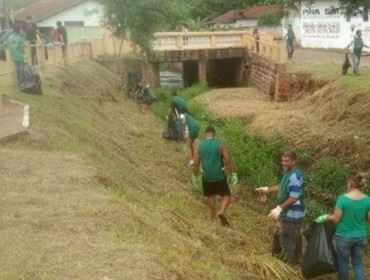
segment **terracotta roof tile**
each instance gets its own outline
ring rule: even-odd
[[[274,14],[278,13],[280,9],[279,5],[256,5],[258,6],[253,6],[247,9],[241,10],[233,10],[226,13],[210,21],[210,23],[217,24],[221,24],[235,22],[236,20],[251,19],[257,19],[262,16],[266,14]]]
[[[23,8],[16,13],[15,19],[19,21],[25,21],[28,15],[32,16],[32,21],[36,23],[46,19],[50,17],[66,10],[86,1],[87,0],[41,0]]]
[[[243,19],[242,15],[242,11],[235,10],[231,10],[220,16],[216,18],[209,22],[212,23],[217,24],[228,23],[233,22],[239,19]]]

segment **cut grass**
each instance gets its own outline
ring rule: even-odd
[[[353,75],[350,68],[347,75],[341,75],[341,64],[333,64],[311,63],[304,63],[290,62],[287,66],[288,72],[307,72],[312,74],[312,79],[316,81],[323,81],[327,83],[335,81],[341,85],[347,90],[352,91],[356,93],[370,93],[370,85],[369,81],[370,73],[370,68],[366,66],[360,66],[361,75],[359,76]]]
[[[110,84],[114,76],[103,67],[91,62],[77,65],[57,72],[55,77],[44,80],[44,96],[15,94],[10,97],[31,105],[31,128],[29,137],[0,147],[3,163],[0,177],[3,182],[3,209],[0,224],[1,239],[6,241],[7,246],[2,246],[0,278],[13,279],[140,279],[262,279],[299,279],[296,273],[268,255],[271,233],[276,225],[267,223],[267,213],[265,207],[255,204],[253,195],[240,197],[235,189],[235,200],[229,212],[231,228],[227,229],[209,220],[208,211],[199,192],[190,188],[190,173],[186,168],[186,154],[179,145],[161,140],[161,122],[149,114],[140,114],[136,106]],[[15,211],[22,211],[25,216],[15,216]],[[9,203],[17,198],[17,204]]]

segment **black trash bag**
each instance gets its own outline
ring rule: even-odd
[[[276,257],[280,257],[282,253],[282,249],[280,241],[280,234],[278,230],[273,233],[272,248],[272,255]]]
[[[25,65],[24,72],[24,82],[23,80],[20,86],[20,90],[23,92],[31,94],[43,94],[42,87],[41,79],[36,68],[30,65]]]
[[[344,61],[342,67],[342,74],[345,75],[347,74],[348,69],[352,66],[349,59],[348,55],[346,52],[344,59]]]
[[[303,258],[301,269],[304,277],[307,278],[311,278],[326,274],[333,273],[337,271],[337,264],[336,253],[334,248],[332,239],[334,234],[335,228],[332,224],[326,223],[325,225],[321,224],[313,223],[309,229],[303,233],[304,235],[308,241],[308,242]]]
[[[162,135],[163,138],[169,140],[179,141],[180,140],[180,136],[176,125],[176,119],[174,118],[169,118],[166,124],[165,125]]]

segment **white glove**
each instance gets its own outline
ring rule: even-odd
[[[278,219],[280,215],[283,210],[279,204],[278,206],[270,211],[269,218],[275,219],[276,220]]]
[[[255,191],[261,193],[267,194],[268,192],[268,187],[258,187],[260,188],[256,188]]]

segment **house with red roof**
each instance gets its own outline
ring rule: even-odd
[[[69,42],[73,43],[73,42],[100,38],[101,34],[101,22],[103,15],[103,7],[98,0],[40,0],[23,8],[15,13],[14,20],[19,23],[25,22],[28,16],[32,16],[32,21],[38,26],[40,31],[45,34],[49,34],[56,25],[56,21],[61,21],[67,30],[69,38]]]
[[[258,21],[262,16],[269,15],[275,15],[279,13],[281,9],[279,5],[258,5],[242,10],[232,10],[210,21],[210,25],[218,25],[225,26],[238,29],[243,28],[253,28],[258,26]]]

